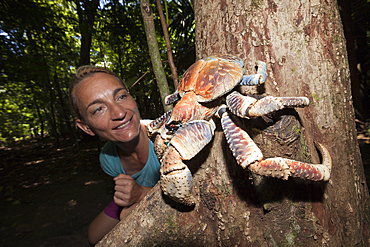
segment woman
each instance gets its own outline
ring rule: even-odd
[[[149,140],[145,126],[140,123],[140,115],[135,102],[122,80],[114,73],[107,69],[90,66],[83,66],[78,69],[71,85],[69,95],[77,126],[91,136],[97,135],[108,141],[101,151],[100,158],[102,169],[108,174],[114,177],[115,185],[114,201],[105,208],[90,225],[88,231],[88,239],[91,244],[96,244],[123,218],[135,207],[156,183],[159,179],[159,174],[160,165],[154,152],[153,143]]]

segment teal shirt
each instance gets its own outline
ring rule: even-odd
[[[149,153],[147,162],[143,169],[139,172],[131,176],[139,185],[146,187],[152,187],[156,184],[160,177],[160,164],[154,151],[154,145],[150,139],[149,141]],[[100,154],[100,160],[101,166],[104,172],[111,176],[115,177],[121,174],[126,174],[121,164],[118,154],[116,145],[112,142],[108,141],[104,146]]]

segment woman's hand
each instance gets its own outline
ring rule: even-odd
[[[148,187],[144,187],[139,185],[131,176],[123,174],[120,174],[112,180],[116,181],[115,182],[115,187],[114,200],[117,205],[125,207],[128,207],[136,203],[140,202],[143,198],[149,191],[152,188]]]

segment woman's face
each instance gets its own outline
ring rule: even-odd
[[[107,140],[115,142],[127,142],[138,136],[140,129],[140,116],[135,101],[124,87],[114,76],[103,73],[98,73],[90,77],[89,77],[82,81],[75,89],[75,95],[78,99],[80,113],[86,118],[83,120],[79,119],[75,120],[77,124],[82,130],[91,135],[97,135]]]

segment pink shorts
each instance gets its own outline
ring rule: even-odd
[[[110,217],[119,220],[120,218],[120,214],[123,208],[115,203],[114,200],[104,209],[104,213]]]

